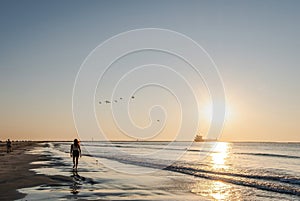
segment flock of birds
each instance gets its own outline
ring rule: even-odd
[[[106,101],[99,101],[99,104],[109,104],[112,102],[108,100],[104,100]],[[117,103],[118,101],[116,98],[113,102]],[[135,96],[131,96],[131,99],[135,99]],[[119,100],[123,100],[122,96],[121,98],[120,96]],[[160,122],[159,118],[158,120],[157,118],[157,122]]]
[[[99,104],[106,103],[104,104],[109,104],[112,102],[108,100],[104,100],[106,101],[101,102],[103,101],[99,101]],[[131,99],[134,99],[136,97],[132,96]],[[121,97],[118,99],[122,100],[124,98]],[[117,101],[119,100],[114,100],[115,103],[119,102]]]

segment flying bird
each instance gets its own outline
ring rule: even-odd
[[[105,102],[106,104],[111,103],[110,101],[106,100]]]

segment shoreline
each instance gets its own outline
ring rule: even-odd
[[[41,142],[13,142],[13,152],[7,154],[5,144],[0,142],[0,200],[25,200],[86,199],[92,199],[96,200],[100,197],[107,200],[211,200],[221,195],[231,199],[239,198],[246,193],[251,192],[251,195],[247,194],[246,197],[256,198],[256,196],[273,196],[275,201],[278,198],[293,198],[298,196],[298,190],[293,184],[297,185],[298,183],[294,183],[297,176],[282,181],[281,179],[284,174],[280,174],[275,179],[273,175],[271,181],[269,176],[262,176],[257,173],[251,174],[242,174],[238,172],[234,172],[212,171],[204,167],[193,170],[193,166],[186,171],[195,171],[190,173],[185,171],[186,166],[174,166],[175,170],[170,169],[153,169],[150,167],[146,167],[139,163],[137,164],[124,163],[118,160],[118,157],[108,158],[102,157],[96,158],[87,154],[80,159],[78,172],[72,169],[72,160],[68,154],[69,144],[63,143],[55,143],[47,141]],[[280,182],[277,186],[269,186],[261,181],[262,178],[264,182]],[[275,161],[274,157],[264,156],[262,161]],[[139,174],[139,171],[149,171],[152,173]],[[211,157],[223,155],[219,153],[213,153]],[[118,171],[113,168],[116,165],[121,168]],[[295,158],[286,158],[293,162]],[[267,145],[271,147],[278,147],[275,145]],[[220,168],[215,165],[210,168]],[[133,171],[138,174],[128,174]],[[224,191],[228,193],[223,194],[219,194]],[[248,158],[253,158],[252,154]],[[259,175],[259,179],[255,179]]]
[[[23,193],[20,200],[50,200],[68,199],[91,200],[99,200],[100,197],[103,200],[186,200],[187,197],[190,200],[206,200],[192,192],[191,185],[195,184],[191,176],[178,173],[161,170],[157,170],[150,174],[138,174],[134,175],[116,171],[96,161],[94,157],[84,156],[80,161],[78,171],[72,171],[72,162],[69,154],[59,148],[58,144],[45,143],[30,152],[30,154],[39,156],[33,164],[40,164],[36,166],[31,164],[33,178],[26,177],[26,180],[30,179],[36,182],[25,187],[17,187],[18,192]],[[142,167],[131,165],[126,165],[122,168],[127,168],[139,170]],[[113,163],[119,163],[114,160]],[[37,173],[35,176],[33,172]]]
[[[81,198],[91,198],[104,197],[109,200],[162,200],[168,199],[177,200],[182,200],[187,194],[192,197],[188,200],[197,200],[199,196],[194,195],[190,192],[184,190],[182,191],[179,186],[175,185],[169,177],[173,177],[178,174],[163,171],[154,175],[136,175],[133,179],[132,175],[123,174],[109,169],[101,165],[97,167],[97,172],[84,168],[85,159],[81,160],[80,165],[80,175],[76,172],[71,174],[68,167],[57,157],[46,154],[39,154],[33,152],[50,148],[48,142],[36,142],[32,141],[28,142],[19,142],[12,143],[13,152],[6,154],[6,147],[4,143],[0,143],[0,200],[32,200],[47,199],[51,197],[51,199],[70,198],[74,199]],[[49,193],[56,188],[57,196]],[[160,185],[164,183],[168,186],[162,185],[159,189],[156,185]],[[187,179],[184,184],[191,183]],[[62,172],[56,172],[58,167]],[[176,192],[176,197],[172,194]]]
[[[42,167],[44,165],[36,164],[31,164],[32,162],[46,160],[46,157],[27,153],[26,152],[32,150],[37,147],[43,146],[37,142],[30,141],[32,142],[13,142],[12,149],[13,147],[13,151],[9,153],[6,153],[6,148],[5,144],[1,143],[0,166],[0,200],[11,200],[22,199],[27,195],[17,191],[19,189],[37,186],[45,184],[58,184],[61,182],[55,180],[50,176],[43,175],[41,174],[37,174],[30,169]],[[68,177],[64,179],[69,179]]]
[[[37,143],[33,142],[13,142],[12,149],[13,147],[13,151],[9,153],[6,153],[6,148],[5,144],[1,144],[0,175],[0,200],[12,200],[19,199],[25,197],[25,195],[17,191],[17,189],[29,186],[32,186],[36,184],[35,179],[33,181],[32,177],[35,176],[35,173],[29,170],[33,167],[30,163],[37,160],[38,156],[27,154],[25,152],[30,150],[37,146]],[[28,183],[28,181],[29,180],[32,182]]]

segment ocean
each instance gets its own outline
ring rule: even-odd
[[[131,192],[128,200],[134,200],[135,196],[134,186],[139,190],[144,189],[145,199],[152,200],[198,200],[300,200],[300,143],[238,143],[216,142],[173,142],[170,146],[170,142],[81,142],[83,156],[79,161],[78,174],[83,175],[85,180],[77,182],[80,187],[76,194],[83,199],[94,199],[100,194],[94,193],[101,189],[114,187],[122,190],[125,177],[127,187],[131,185],[131,179],[142,178],[130,187],[131,191],[124,189],[123,193]],[[38,173],[47,174],[57,174],[70,175],[72,161],[68,155],[71,143],[61,142],[52,142],[42,150],[35,150],[32,154],[47,154],[53,159],[49,161],[61,161],[56,166],[49,168],[42,168],[34,170]],[[33,198],[43,199],[41,187],[26,189],[20,189],[21,193],[30,193]],[[158,190],[151,185],[156,182],[161,185],[160,177],[169,178]],[[117,200],[121,197],[109,194],[109,198],[104,192],[101,198],[111,200]],[[105,179],[110,180],[109,174],[116,175],[111,177],[113,181],[110,186],[105,185]],[[136,184],[142,181],[147,183],[147,190]],[[58,196],[63,196],[64,192],[59,186],[56,190]],[[180,193],[174,197],[167,196],[175,191]],[[148,191],[152,191],[151,196],[146,197]],[[151,182],[153,174],[155,176],[152,183]],[[93,184],[84,184],[88,181]],[[50,189],[45,187],[44,192]]]

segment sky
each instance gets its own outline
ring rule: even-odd
[[[120,33],[136,29],[155,28],[171,30],[185,35],[197,42],[206,50],[216,64],[224,86],[227,110],[224,126],[219,140],[230,141],[300,141],[299,117],[300,113],[300,85],[299,81],[300,69],[300,23],[299,1],[278,1],[274,0],[254,1],[126,1],[29,1],[1,0],[0,5],[0,112],[0,140],[12,139],[17,140],[69,140],[77,137],[82,138],[84,134],[79,134],[73,119],[72,104],[73,88],[78,71],[88,55],[100,44],[106,40]],[[148,110],[154,105],[164,105],[169,114],[164,116],[160,111],[153,110],[152,124],[143,137],[162,131],[154,140],[171,140],[180,124],[180,107],[172,94],[154,86],[137,91],[133,101],[130,94],[125,93],[132,80],[145,80],[148,76],[174,82],[172,86],[177,89],[183,86],[162,69],[158,70],[158,66],[151,66],[140,75],[131,77],[116,97],[124,97],[124,102],[118,100],[116,115],[125,108],[131,108],[132,121],[141,128],[150,124]],[[119,118],[119,125],[129,132],[125,137],[114,125],[109,104],[95,104],[96,116],[104,127],[102,132],[110,139],[119,140],[138,139],[139,136],[128,137],[133,130],[128,129],[128,119],[124,116]],[[108,99],[109,89],[115,85],[109,81],[118,79],[130,61],[122,65],[117,63],[111,68],[96,94],[97,102]],[[200,111],[204,110],[210,104],[200,100],[200,109],[192,110],[192,106],[183,110],[189,117],[184,116],[184,121],[193,122]],[[147,52],[158,61],[174,61],[169,63],[173,68],[180,64],[168,56]],[[208,128],[204,111],[200,120],[205,133]],[[150,58],[142,54],[132,58]],[[91,134],[87,137],[97,139],[97,134]],[[182,74],[189,74],[189,70],[182,70]],[[185,101],[191,101],[190,96],[185,96]],[[201,92],[206,97],[205,86]],[[185,93],[183,89],[177,93]],[[188,122],[185,126],[188,131]],[[199,86],[204,84],[199,81]]]

